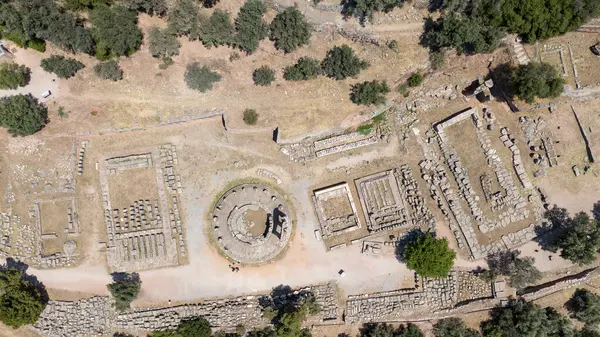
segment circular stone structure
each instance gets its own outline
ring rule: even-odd
[[[292,227],[289,217],[289,209],[283,197],[275,190],[267,186],[259,184],[243,184],[230,189],[218,200],[211,215],[212,219],[211,232],[216,243],[222,252],[234,261],[244,264],[258,264],[266,262],[278,256],[286,247],[291,235]]]

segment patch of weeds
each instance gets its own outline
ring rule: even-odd
[[[369,124],[365,124],[361,125],[357,128],[357,132],[361,134],[361,135],[365,135],[365,136],[370,134],[374,131],[373,130],[374,125],[370,123]]]

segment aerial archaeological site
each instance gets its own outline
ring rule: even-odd
[[[600,0],[125,0],[0,0],[0,336],[38,337],[600,337],[600,36]]]

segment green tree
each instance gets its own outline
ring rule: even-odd
[[[490,319],[481,324],[484,336],[489,337],[530,337],[553,336],[572,336],[572,328],[567,320],[552,308],[542,308],[535,304],[529,302],[517,301],[512,301],[508,307],[499,307],[492,311]]]
[[[121,56],[128,56],[134,53],[140,46],[142,42],[142,33],[137,24],[137,13],[120,6],[106,7],[108,6],[96,6],[90,13],[89,18],[93,26],[92,35],[94,36],[97,46],[97,57],[102,59]]]
[[[453,250],[449,248],[447,238],[435,239],[431,233],[417,235],[416,239],[406,245],[404,249],[403,256],[404,261],[406,261],[407,267],[413,270],[418,274],[425,277],[446,277],[451,270],[456,254]]]
[[[275,80],[275,71],[267,66],[261,66],[261,67],[254,70],[252,77],[255,85],[267,86],[271,84],[271,82]]]
[[[256,330],[250,331],[248,332],[247,337],[277,337],[277,333],[275,331],[272,327],[267,327],[261,330]]]
[[[211,337],[211,330],[209,322],[204,318],[199,317],[188,320],[185,320],[181,322],[176,331],[183,336],[188,337]]]
[[[319,61],[313,58],[307,57],[302,57],[293,65],[285,68],[283,76],[285,80],[290,81],[296,81],[307,80],[315,78],[321,74],[322,70]]]
[[[561,248],[561,256],[581,265],[587,264],[594,261],[596,252],[600,246],[600,231],[598,227],[598,217],[590,218],[586,213],[582,212],[576,214],[574,218],[570,218],[565,208],[554,207],[553,209],[545,213],[545,217],[551,222],[553,231],[558,240],[547,243],[543,242],[543,248],[555,252]]]
[[[35,133],[45,126],[48,115],[48,111],[46,107],[38,103],[37,99],[29,95],[17,95],[0,98],[0,125],[8,129],[9,133],[15,136],[27,136]]]
[[[174,34],[168,29],[161,29],[157,27],[152,27],[149,31],[149,51],[153,57],[158,57],[162,58],[167,57],[171,57],[179,54],[179,49],[181,45]]]
[[[47,301],[43,299],[42,295],[38,289],[32,283],[25,279],[23,273],[15,268],[11,268],[0,271],[0,321],[6,325],[14,328],[18,328],[23,325],[35,323],[44,309]],[[6,99],[2,98],[0,102]],[[0,117],[2,112],[0,109]]]
[[[111,1],[112,0],[64,0],[65,7],[70,10],[77,11],[88,9],[100,5],[109,5]]]
[[[263,16],[266,12],[266,7],[261,0],[247,0],[241,8],[235,21],[235,29],[237,30],[237,34],[235,37],[235,43],[240,49],[249,53],[253,53],[258,47],[260,41],[267,37],[268,31],[268,25],[263,21]]]
[[[123,78],[123,72],[119,66],[118,62],[115,60],[111,60],[109,61],[100,63],[94,66],[94,73],[99,77],[106,80],[118,81]]]
[[[362,60],[354,54],[353,49],[347,45],[336,46],[327,52],[326,56],[322,62],[322,66],[324,74],[329,77],[338,80],[342,80],[348,77],[356,77],[360,72],[362,70],[366,69],[369,65],[367,62]]]
[[[420,330],[416,325],[410,323],[406,326],[401,324],[398,328],[394,328],[392,325],[385,323],[366,323],[360,330],[359,337],[424,337],[423,333]]]
[[[243,121],[248,125],[254,125],[257,123],[258,119],[258,115],[255,109],[245,109],[243,115]]]
[[[417,72],[418,73],[413,73],[407,80],[407,85],[410,87],[416,87],[422,84],[424,80],[423,76]]]
[[[41,60],[41,66],[46,72],[50,72],[56,74],[60,78],[68,79],[76,74],[80,70],[84,68],[84,65],[80,62],[76,60],[71,58],[67,58],[63,56],[53,55],[48,58]]]
[[[190,34],[193,30],[197,28],[198,16],[198,11],[199,11],[197,3],[193,0],[177,0],[172,8],[170,8],[168,14],[168,26],[174,34],[178,36]]]
[[[434,326],[433,332],[435,337],[478,337],[481,335],[478,331],[468,328],[463,320],[457,317],[451,317],[438,320]]]
[[[233,42],[235,31],[229,15],[227,12],[217,9],[212,14],[212,15],[199,26],[199,38],[202,42],[204,46],[208,48],[231,44]]]
[[[514,86],[516,95],[521,99],[529,103],[534,103],[535,97],[544,98],[554,98],[559,96],[563,91],[565,80],[559,77],[558,73],[554,67],[546,63],[529,62],[531,63],[519,66],[514,73]]]
[[[210,70],[206,65],[201,67],[200,67],[199,63],[195,62],[188,66],[184,75],[185,81],[188,87],[201,92],[205,92],[213,88],[213,83],[220,81],[222,78],[219,74]]]
[[[19,65],[15,63],[10,63],[6,62],[4,63],[0,63],[0,89],[15,89],[19,87],[24,87],[29,83],[30,77],[30,69],[23,65]]]
[[[374,13],[382,11],[387,12],[392,10],[397,7],[402,7],[404,0],[344,0],[342,3],[343,8],[342,10],[342,14],[347,17],[352,16],[357,17],[363,24],[367,19],[372,20]]]
[[[391,92],[386,82],[387,81],[380,82],[376,80],[371,81],[367,81],[353,85],[351,89],[350,98],[352,102],[359,105],[363,105],[380,104],[385,102],[385,94]]]
[[[600,324],[600,296],[586,289],[577,289],[566,305],[574,318],[588,325],[596,327]]]
[[[125,7],[131,10],[142,12],[152,15],[163,16],[167,13],[167,6],[165,0],[121,0],[121,4]]]
[[[533,257],[519,257],[521,251],[517,250],[509,250],[496,253],[492,255],[487,259],[490,270],[493,274],[502,275],[510,277],[510,286],[520,290],[529,284],[533,284],[541,278],[541,273],[534,265],[535,261]]]
[[[131,303],[139,294],[141,287],[141,279],[137,273],[127,274],[129,273],[113,273],[113,282],[106,286],[114,298],[117,311],[123,311],[129,308]]]
[[[271,23],[270,28],[270,39],[275,42],[275,47],[280,50],[282,50],[286,53],[292,52],[301,46],[308,44],[311,36],[310,26],[301,12],[295,7],[287,7],[284,11],[278,13]]]

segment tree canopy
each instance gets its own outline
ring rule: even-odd
[[[478,331],[468,328],[463,320],[457,317],[451,317],[438,320],[433,327],[433,332],[435,337],[478,337],[481,335]]]
[[[262,66],[253,71],[253,80],[255,85],[267,86],[271,84],[271,82],[275,80],[275,71],[267,66]]]
[[[363,105],[380,104],[385,102],[385,94],[389,93],[390,90],[386,82],[387,81],[380,82],[376,80],[371,81],[367,81],[353,85],[351,90],[350,97],[352,102],[359,105]]]
[[[93,26],[92,33],[96,41],[96,56],[101,59],[122,56],[128,56],[134,53],[140,46],[142,42],[142,33],[137,24],[137,17],[136,13],[121,6],[114,6],[110,7],[104,5],[95,7],[90,13],[89,18]]]
[[[6,325],[13,328],[17,328],[23,325],[35,323],[44,309],[46,304],[46,300],[42,296],[41,292],[29,281],[25,279],[23,273],[19,270],[15,268],[11,268],[0,271],[0,321]],[[0,99],[0,119],[3,112],[3,102],[6,98]]]
[[[197,317],[192,319],[182,320],[181,322],[175,330],[165,330],[153,332],[151,336],[154,337],[211,337],[211,328],[209,322],[205,318],[201,317]]]
[[[209,48],[232,44],[235,32],[235,30],[228,13],[224,11],[216,9],[209,18],[201,23],[198,30],[199,38],[205,47]]]
[[[444,277],[448,275],[451,270],[456,254],[449,246],[446,238],[436,239],[431,233],[421,233],[416,239],[406,245],[403,254],[403,258],[409,268],[413,270],[418,274],[425,277]]]
[[[286,53],[293,51],[299,47],[308,44],[311,36],[310,26],[301,12],[295,7],[287,7],[284,11],[278,13],[271,23],[270,28],[270,39],[275,42],[275,47],[280,50],[282,50]]]
[[[121,4],[125,7],[131,10],[142,12],[152,15],[164,16],[167,12],[167,6],[165,0],[121,0]]]
[[[506,251],[502,251],[489,256],[487,260],[492,274],[510,277],[510,283],[511,287],[518,289],[524,288],[527,284],[533,284],[541,278],[541,273],[534,265],[535,259],[532,257],[519,257],[521,251],[517,250],[510,250]]]
[[[566,305],[569,310],[576,319],[588,325],[597,327],[600,323],[600,296],[586,289],[577,289]]]
[[[290,81],[296,81],[307,80],[315,78],[322,73],[321,67],[319,61],[313,58],[307,57],[302,57],[293,65],[285,68],[283,76],[285,80]]]
[[[347,17],[352,16],[357,17],[363,25],[367,19],[372,21],[373,13],[381,11],[388,12],[392,10],[397,7],[402,7],[404,0],[342,0],[342,14]]]
[[[341,46],[336,46],[327,52],[326,56],[322,62],[322,66],[324,74],[329,77],[338,80],[342,80],[348,77],[356,77],[360,72],[362,70],[366,69],[369,65],[367,62],[362,60],[354,54],[354,52],[352,48],[345,44]]]
[[[236,36],[234,38],[235,44],[242,50],[248,53],[252,53],[257,50],[260,41],[267,37],[269,26],[263,21],[263,16],[266,12],[266,7],[261,0],[247,0],[241,8],[235,20],[235,28],[237,32]]]
[[[556,69],[547,63],[530,62],[529,64],[519,66],[514,73],[513,78],[515,93],[519,98],[529,103],[534,103],[535,97],[544,98],[554,98],[559,96],[563,91],[565,80],[560,77]]]
[[[152,27],[149,31],[149,50],[152,56],[157,57],[171,57],[179,54],[180,43],[170,29],[161,29],[157,27]]]
[[[424,335],[419,328],[415,325],[411,323],[406,325],[401,324],[396,328],[390,324],[382,323],[366,323],[360,330],[359,337],[424,337]]]
[[[113,283],[106,285],[115,300],[115,306],[118,311],[123,311],[129,308],[131,303],[138,295],[140,291],[142,281],[137,273],[127,274],[129,273],[113,273]]]
[[[14,89],[25,86],[29,83],[30,77],[30,69],[23,65],[19,65],[15,63],[3,62],[5,63],[0,63],[0,89]]]
[[[185,81],[188,87],[201,92],[205,92],[213,88],[213,83],[220,81],[222,77],[217,73],[212,71],[205,65],[201,67],[198,62],[194,62],[188,66],[184,75]]]
[[[119,66],[118,62],[115,60],[111,60],[106,62],[102,62],[94,66],[94,73],[99,77],[103,79],[114,81],[120,81],[123,77],[123,72]]]
[[[42,59],[41,63],[41,67],[46,71],[56,74],[60,78],[68,79],[73,76],[80,70],[84,68],[84,65],[80,62],[74,59],[61,56],[57,55],[53,55],[48,58]]]
[[[197,29],[198,13],[199,11],[197,3],[193,0],[177,0],[173,6],[169,9],[168,16],[168,26],[174,34],[178,36],[190,34],[194,29]]]

